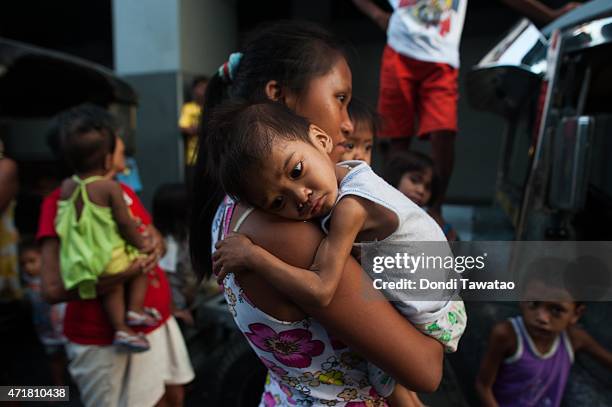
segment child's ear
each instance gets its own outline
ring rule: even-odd
[[[107,154],[105,157],[104,170],[107,172],[111,171],[113,169],[114,159],[113,161],[114,155],[115,154]]]
[[[334,148],[333,141],[330,136],[317,126],[312,124],[311,124],[309,128],[309,135],[314,145],[322,147],[326,154],[330,154]]]
[[[578,321],[584,313],[586,309],[586,305],[581,303],[582,304],[577,304],[575,309],[574,312],[571,322],[572,325],[577,323]]]

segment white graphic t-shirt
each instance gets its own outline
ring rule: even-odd
[[[467,4],[467,0],[388,0],[394,10],[390,20],[387,32],[388,45],[400,54],[419,60],[430,62],[445,63],[457,68],[459,67],[459,46]]]

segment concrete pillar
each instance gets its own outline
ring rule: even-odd
[[[185,85],[195,75],[201,74],[212,75],[217,68],[237,46],[237,27],[234,1],[219,0],[112,0],[115,68],[118,74],[131,84],[139,95],[135,149],[143,185],[143,201],[150,209],[152,196],[159,185],[183,180],[184,156],[182,138],[177,126],[179,112],[182,104]]]

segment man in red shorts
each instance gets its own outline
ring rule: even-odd
[[[382,59],[378,110],[384,121],[380,137],[390,140],[391,145],[389,151],[408,151],[413,136],[430,140],[432,147],[432,158],[440,182],[438,195],[430,210],[433,217],[442,225],[441,208],[452,172],[454,160],[454,144],[457,131],[457,118],[459,46],[468,0],[389,0],[393,13],[382,10],[371,0],[352,0],[357,7],[387,32],[387,42]],[[537,0],[501,0],[536,21],[546,23],[576,7],[578,3],[570,3],[559,9],[552,9]]]

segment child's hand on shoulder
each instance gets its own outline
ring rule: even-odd
[[[219,242],[215,246],[216,250],[213,254],[213,271],[217,276],[217,281],[222,281],[228,273],[235,273],[248,268],[251,265],[255,255],[254,251],[258,248],[249,238],[242,234],[232,233]]]

